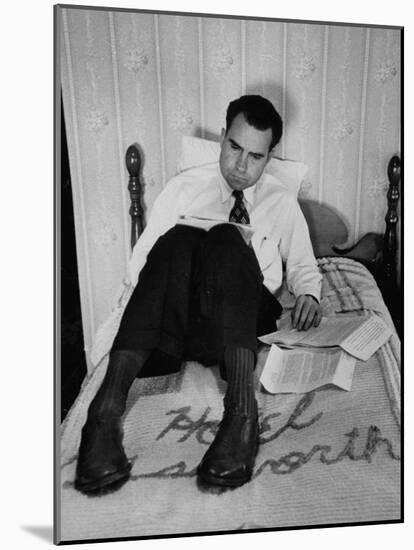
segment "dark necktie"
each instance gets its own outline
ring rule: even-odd
[[[229,221],[242,224],[250,224],[250,220],[249,215],[243,201],[243,191],[234,190],[232,194],[235,198],[235,202],[229,216]]]

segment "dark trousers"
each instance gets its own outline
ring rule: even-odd
[[[155,376],[178,371],[183,360],[195,360],[206,366],[221,363],[224,347],[229,345],[251,349],[255,354],[257,349],[257,335],[276,330],[276,319],[280,316],[282,308],[278,302],[262,283],[263,277],[253,249],[246,244],[237,228],[228,224],[214,226],[208,231],[182,225],[177,225],[159,238],[148,255],[146,263],[140,274],[138,282],[124,312],[118,333],[112,347],[112,351],[122,349],[150,349],[154,350],[139,376]]]

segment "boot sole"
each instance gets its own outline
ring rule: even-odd
[[[125,469],[114,472],[105,476],[101,478],[85,482],[75,480],[75,488],[81,492],[86,494],[89,493],[98,493],[98,492],[106,489],[110,489],[110,486],[118,484],[120,481],[125,480],[125,481],[129,478],[132,465],[130,462]]]
[[[212,486],[227,487],[234,487],[232,488],[240,487],[252,479],[252,473],[244,478],[236,479],[229,479],[218,477],[208,474],[201,472],[197,472],[198,477],[204,484]]]
[[[219,477],[203,472],[199,465],[197,471],[197,475],[200,481],[208,485],[214,486],[225,487],[239,487],[251,480],[253,473],[253,467],[248,475],[243,478],[235,479]],[[259,447],[259,435],[256,442],[255,459],[257,455]]]

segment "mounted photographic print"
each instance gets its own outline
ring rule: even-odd
[[[400,422],[400,339],[402,335],[401,156],[402,27],[345,24],[212,15],[55,5],[55,49],[56,199],[58,236],[56,378],[55,543],[70,543],[402,522]]]

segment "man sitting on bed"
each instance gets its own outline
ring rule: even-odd
[[[112,345],[106,376],[89,408],[79,450],[75,486],[86,494],[117,487],[128,478],[131,468],[122,445],[121,418],[125,410],[128,392],[136,376],[152,376],[177,371],[184,360],[194,359],[206,366],[219,364],[221,376],[227,381],[223,417],[214,440],[197,469],[198,479],[205,484],[227,487],[239,487],[251,478],[258,447],[259,429],[253,377],[256,362],[257,336],[274,330],[282,309],[273,294],[282,285],[282,260],[285,264],[288,287],[296,297],[292,318],[293,326],[302,331],[319,324],[321,316],[319,303],[321,279],[313,253],[305,220],[293,194],[282,188],[275,178],[264,171],[272,151],[282,136],[282,120],[272,104],[261,96],[248,95],[231,102],[227,110],[226,129],[222,134],[219,162],[184,172],[172,180],[157,198],[146,228],[134,249],[131,265],[138,281],[124,312],[118,332]],[[223,221],[207,230],[178,223],[182,215],[207,217]],[[225,221],[251,225],[254,231],[251,241],[246,240],[237,226]]]

